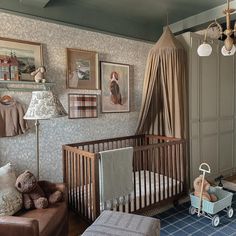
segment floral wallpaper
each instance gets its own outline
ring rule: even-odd
[[[127,113],[101,113],[101,108],[98,118],[88,119],[68,119],[68,117],[40,121],[40,179],[46,179],[52,181],[62,181],[63,176],[62,171],[62,145],[69,143],[121,136],[134,134],[136,128],[141,102],[143,81],[147,56],[152,44],[142,42],[80,29],[76,28],[10,14],[8,13],[0,13],[0,33],[2,37],[38,42],[43,44],[43,54],[44,64],[47,70],[46,77],[47,80],[55,83],[53,90],[60,100],[65,109],[68,111],[68,93],[73,92],[87,93],[88,91],[83,91],[72,89],[70,90],[66,89],[66,48],[76,48],[99,52],[99,61],[105,61],[129,64],[131,65],[131,77],[130,86],[131,112]],[[36,160],[35,151],[36,151],[34,123],[32,121],[30,131],[23,135],[9,138],[0,138],[0,166],[5,164],[11,162],[19,173],[26,169],[28,169],[36,174]],[[19,101],[28,106],[31,98],[31,92],[0,92],[0,96],[6,94],[11,95]],[[90,95],[92,93],[100,94],[100,91],[89,91]]]

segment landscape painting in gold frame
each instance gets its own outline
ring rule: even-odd
[[[0,80],[15,80],[30,81],[34,81],[34,77],[30,75],[34,71],[39,67],[43,65],[42,44],[35,42],[26,41],[14,39],[4,38],[0,37]]]

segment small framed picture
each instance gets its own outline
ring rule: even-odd
[[[130,81],[129,80],[129,70],[130,66],[126,64],[122,64],[109,62],[105,62],[103,61],[100,66],[101,80],[101,96],[102,112],[129,112],[130,110],[130,106],[129,85]]]
[[[43,66],[42,48],[42,44],[34,42],[20,40],[4,38],[0,38],[0,80],[11,80],[34,81],[34,76],[31,76],[31,73],[37,69],[38,67]]]
[[[94,90],[99,89],[98,72],[98,54],[97,52],[81,50],[79,49],[75,49],[67,48],[67,88],[72,89],[83,89]]]
[[[97,118],[98,116],[98,102],[97,95],[91,94],[79,94],[71,93],[69,94],[68,95],[68,107],[69,113],[68,115],[69,119],[86,118]]]

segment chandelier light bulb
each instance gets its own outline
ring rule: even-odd
[[[211,45],[205,42],[204,42],[198,47],[197,51],[198,55],[202,57],[210,56],[212,52],[212,48]]]
[[[236,48],[233,44],[231,50],[228,51],[225,46],[222,47],[221,52],[223,56],[230,56],[234,55],[236,51]]]

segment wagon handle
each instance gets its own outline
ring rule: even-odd
[[[203,163],[199,166],[199,170],[204,172],[211,173],[211,171],[210,167],[207,163]],[[207,169],[203,169],[204,166],[208,168]]]
[[[200,216],[200,214],[202,206],[202,200],[203,188],[205,176],[205,173],[211,173],[211,171],[210,167],[207,163],[203,163],[199,166],[199,170],[203,172],[202,179],[201,190],[200,194],[200,198],[198,212],[198,216]],[[208,168],[206,169],[202,168],[205,167],[204,166]]]

